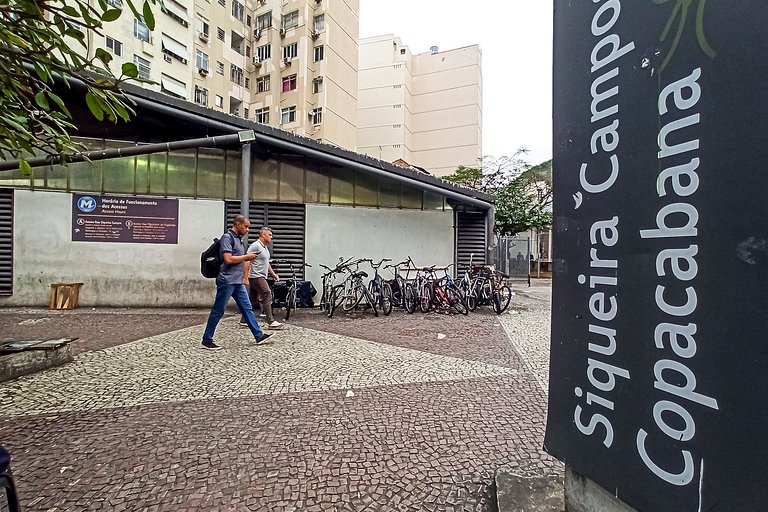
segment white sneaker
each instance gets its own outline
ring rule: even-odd
[[[273,320],[273,321],[266,326],[270,329],[280,329],[282,328],[284,324]]]

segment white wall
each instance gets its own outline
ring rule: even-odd
[[[38,191],[16,190],[14,201],[14,294],[0,299],[0,306],[48,306],[50,284],[54,282],[84,282],[80,296],[80,306],[159,306],[174,307],[211,305],[215,294],[215,281],[201,277],[199,269],[200,253],[211,243],[212,238],[221,236],[224,213],[224,201],[179,199],[179,236],[177,245],[79,242],[71,242],[72,195],[68,193]]]
[[[421,266],[450,264],[454,261],[453,212],[360,208],[314,205],[307,205],[306,220],[306,239],[305,258],[314,267],[306,269],[306,276],[319,291],[322,285],[321,274],[326,271],[317,265],[321,263],[331,267],[341,257],[369,258],[376,260],[389,257],[395,262],[402,261],[410,255],[416,264]],[[384,272],[385,279],[391,278],[391,273]],[[371,269],[366,265],[360,267],[367,272]]]

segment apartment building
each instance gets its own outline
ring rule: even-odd
[[[359,43],[359,72],[357,151],[390,162],[400,159],[440,176],[453,173],[458,166],[479,166],[482,155],[482,88],[481,49],[476,45],[444,51],[434,47],[429,52],[413,55],[408,47],[392,34],[361,39]]]
[[[126,8],[121,18],[105,27],[105,38],[91,33],[91,48],[104,47],[114,55],[112,69],[119,70],[122,62],[135,62],[142,78],[157,82],[149,87],[203,106],[283,129],[299,135],[348,149],[354,149],[356,141],[359,0],[164,0],[162,8],[158,5],[155,12],[156,28],[152,32]],[[108,0],[112,6],[123,7],[122,0]]]

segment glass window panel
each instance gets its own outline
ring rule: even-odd
[[[111,159],[103,161],[104,183],[104,192],[113,193],[134,193],[134,187],[135,165],[136,157],[122,157],[120,158]]]
[[[330,182],[328,170],[322,167],[310,163],[305,172],[305,203],[324,203],[326,204],[330,202],[330,193],[329,195]]]
[[[70,190],[77,191],[85,191],[100,192],[102,188],[102,167],[103,161],[98,161],[94,162],[80,162],[67,164],[67,171],[70,177],[69,181],[70,185]]]
[[[378,178],[374,175],[362,172],[357,172],[355,176],[355,204],[363,206],[377,206],[378,202]]]
[[[442,195],[426,191],[424,193],[424,210],[443,210],[443,197]]]
[[[278,165],[276,160],[272,159],[262,161],[257,159],[254,164],[254,168],[252,173],[251,190],[251,196],[254,201],[276,202],[278,198]]]
[[[394,180],[384,178],[380,178],[379,183],[379,198],[378,203],[380,207],[396,208],[400,208],[400,202],[401,190],[400,183]]]
[[[169,195],[175,196],[194,197],[195,189],[195,151],[193,150],[175,151],[168,154],[168,185],[167,190]]]
[[[279,201],[284,202],[303,203],[304,180],[303,159],[287,158],[283,157],[280,162],[280,172]]]
[[[150,155],[138,155],[136,158],[136,176],[135,174],[136,190],[137,194],[149,194],[149,184],[150,162]]]
[[[150,154],[149,185],[149,193],[156,195],[165,195],[166,177],[166,164],[167,152]]]
[[[402,185],[401,202],[402,208],[415,209],[422,209],[422,197],[423,195],[421,190],[406,185]]]
[[[17,168],[5,171],[0,171],[0,187],[29,187],[30,185],[31,176],[23,173]],[[66,185],[66,177],[64,177],[63,189]],[[38,170],[42,172],[42,169]]]
[[[336,167],[331,170],[331,204],[353,204],[354,194],[354,174],[352,170],[340,167]]]
[[[225,198],[232,200],[240,200],[240,183],[241,161],[241,155],[239,151],[229,150],[228,149],[226,157],[226,194]]]
[[[67,168],[62,165],[50,165],[46,171],[47,173],[46,188],[58,190],[67,190]],[[2,182],[0,182],[0,186],[2,186]],[[42,168],[40,170],[42,173]]]
[[[224,150],[212,148],[200,148],[198,152],[197,191],[197,197],[203,197],[224,199]]]

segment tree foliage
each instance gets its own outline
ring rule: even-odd
[[[114,7],[106,0],[0,0],[0,159],[22,159],[21,170],[30,169],[23,158],[36,154],[58,155],[77,153],[81,147],[72,140],[68,131],[76,129],[72,116],[64,101],[53,91],[68,79],[75,78],[83,83],[85,104],[96,119],[117,122],[119,118],[127,122],[134,113],[120,91],[122,81],[138,78],[138,68],[132,63],[123,64],[117,77],[110,68],[111,52],[92,44],[94,34],[102,41],[104,24],[117,20],[123,13],[122,7]],[[152,6],[157,0],[146,0],[137,7],[133,0],[125,0],[133,15],[144,22],[151,31],[155,27]]]
[[[534,229],[542,230],[550,227],[552,223],[552,160],[548,161],[533,167],[529,166],[522,157],[525,152],[521,150],[511,157],[505,156],[499,158],[491,157],[484,157],[482,168],[459,167],[455,173],[443,178],[454,183],[475,189],[496,196],[496,207],[494,229],[498,235],[512,235]]]

